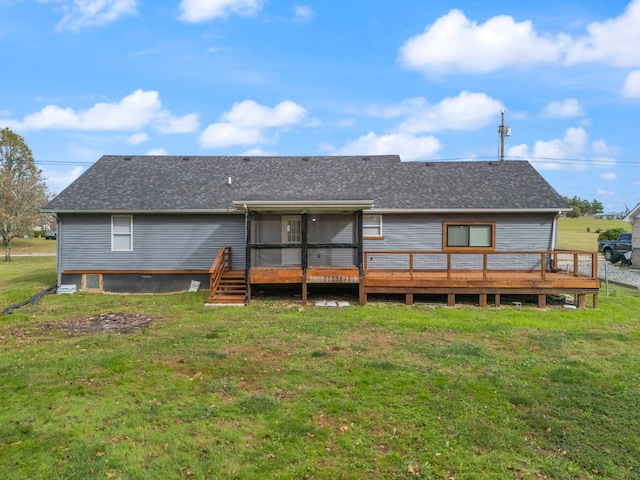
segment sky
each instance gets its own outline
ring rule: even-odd
[[[335,1],[319,0],[0,0],[0,128],[8,127],[26,139],[52,193],[58,193],[103,155],[353,155],[398,154],[403,161],[483,161],[499,159],[501,111],[511,132],[504,145],[504,160],[528,160],[561,195],[603,202],[606,212],[624,211],[640,202],[640,0],[510,0],[394,0]]]

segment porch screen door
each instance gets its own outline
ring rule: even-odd
[[[282,215],[282,244],[301,244],[301,217],[298,215]],[[291,266],[296,265],[301,265],[301,248],[282,248],[282,266],[287,265]]]

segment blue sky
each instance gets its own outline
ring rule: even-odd
[[[26,139],[53,192],[59,192],[103,154],[234,155],[292,155],[399,154],[403,160],[488,160],[498,158],[500,111],[505,110],[506,123],[513,129],[505,144],[506,159],[528,159],[561,195],[602,200],[607,211],[620,211],[640,203],[640,0],[469,1],[371,0],[357,2],[321,0],[0,0],[0,127],[8,126]]]

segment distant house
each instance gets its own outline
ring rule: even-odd
[[[610,212],[606,213],[601,213],[595,214],[592,216],[596,219],[622,219],[626,217],[627,212]]]
[[[630,222],[632,225],[632,256],[631,261],[634,266],[640,266],[640,202],[625,216],[624,220]]]
[[[599,284],[594,272],[595,256],[564,255],[556,250],[557,216],[572,209],[527,161],[479,162],[401,162],[399,156],[292,157],[104,156],[45,207],[58,218],[58,283],[76,285],[80,291],[113,292],[166,292],[186,290],[194,279],[210,287],[209,303],[243,303],[250,300],[252,289],[261,284],[299,285],[303,303],[315,284],[351,284],[358,287],[361,305],[374,293],[404,294],[408,303],[420,294],[446,294],[452,305],[457,294],[474,293],[485,306],[488,294],[499,305],[501,294],[522,293],[538,295],[541,306],[547,293],[572,293],[584,304],[584,294],[593,294],[595,306]]]

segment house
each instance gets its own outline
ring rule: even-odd
[[[351,284],[358,287],[361,305],[373,294],[403,294],[409,304],[417,294],[446,294],[450,305],[460,293],[478,295],[480,305],[486,305],[489,294],[498,306],[501,293],[536,294],[542,307],[547,294],[568,293],[576,296],[581,307],[586,294],[592,294],[595,307],[599,285],[596,274],[596,256],[589,252],[561,252],[556,250],[556,218],[571,208],[526,161],[402,162],[397,155],[376,156],[269,157],[147,156],[104,156],[44,208],[58,218],[58,284],[74,284],[82,291],[111,292],[166,292],[186,290],[194,279],[210,287],[209,303],[243,303],[251,299],[251,290],[262,284],[299,285],[303,303],[315,284]]]
[[[632,265],[636,266],[640,266],[640,203],[638,203],[626,216],[623,220],[632,223],[632,255],[631,259]]]
[[[598,213],[593,215],[594,220],[595,219],[622,219],[626,216],[627,212],[609,212],[607,213]]]

